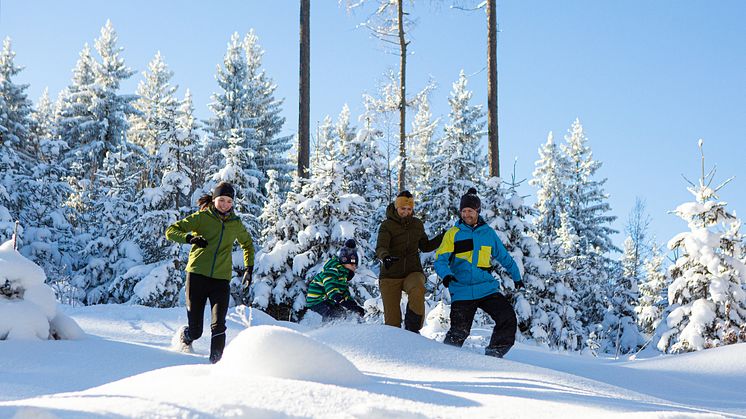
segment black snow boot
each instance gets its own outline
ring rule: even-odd
[[[210,353],[209,361],[213,364],[217,363],[222,357],[223,351],[225,346],[226,338],[225,331],[216,335],[212,336],[211,342]]]
[[[210,353],[209,359],[211,364],[214,364],[218,362],[222,357],[222,350],[218,351],[215,351]]]
[[[421,330],[423,320],[423,316],[419,315],[415,313],[408,307],[405,315],[404,324],[406,330],[419,334],[420,328]]]
[[[487,347],[485,350],[485,355],[490,356],[492,356],[498,358],[503,358],[504,355],[510,350],[511,346],[498,346],[496,347]]]

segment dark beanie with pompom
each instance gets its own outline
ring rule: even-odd
[[[349,264],[358,265],[358,256],[356,250],[356,243],[354,239],[348,239],[345,243],[344,247],[341,248],[338,253],[338,258],[342,264]]]
[[[473,187],[468,190],[466,194],[462,196],[460,201],[459,212],[465,208],[469,208],[473,209],[479,213],[481,209],[481,201],[477,194],[477,190]]]

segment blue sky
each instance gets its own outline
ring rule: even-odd
[[[606,189],[621,231],[637,196],[645,200],[652,219],[651,233],[664,243],[687,226],[668,212],[690,198],[682,174],[695,181],[699,175],[698,138],[704,138],[708,166],[718,164],[718,179],[737,177],[720,195],[736,213],[746,213],[746,69],[746,1],[602,1],[498,0],[499,37],[499,88],[501,163],[506,177],[517,157],[517,178],[529,178],[540,147],[550,130],[560,140],[576,117],[583,123],[595,157],[604,163],[598,175],[608,178]],[[277,96],[285,98],[286,134],[297,131],[298,31],[298,1],[262,1],[47,1],[0,0],[0,36],[11,36],[17,64],[27,67],[15,81],[30,84],[28,95],[35,102],[47,86],[53,98],[70,82],[72,68],[85,41],[92,45],[102,25],[110,18],[118,33],[126,63],[139,72],[123,85],[124,91],[133,93],[148,63],[159,50],[174,74],[173,82],[192,91],[198,117],[209,118],[210,94],[216,90],[214,75],[231,34],[255,30],[265,51],[264,68],[278,85]],[[333,0],[312,0],[311,126],[315,126],[327,113],[335,117],[346,102],[356,117],[362,111],[361,94],[373,91],[387,69],[396,67],[398,59],[356,25],[366,16],[362,13],[348,14]],[[431,97],[433,113],[447,121],[447,96],[461,69],[469,76],[475,103],[486,104],[486,19],[483,11],[470,12],[452,9],[450,0],[420,1],[408,8],[418,24],[412,29],[408,73],[409,91],[416,91],[432,77],[439,85]],[[535,190],[525,184],[522,193],[534,196]],[[453,0],[462,5],[479,3]],[[614,240],[621,246],[621,234]]]

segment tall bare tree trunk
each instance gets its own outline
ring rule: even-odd
[[[298,175],[307,179],[310,171],[310,9],[310,0],[300,0],[300,54],[299,101],[298,155]]]
[[[489,154],[490,176],[500,176],[499,154],[498,93],[497,56],[497,23],[496,0],[487,0],[488,40],[488,134]]]
[[[397,4],[398,10],[398,30],[400,49],[400,102],[399,106],[400,116],[400,121],[399,125],[400,137],[399,155],[401,162],[399,170],[399,180],[398,185],[400,191],[405,190],[406,181],[405,177],[406,169],[406,120],[406,65],[407,43],[405,38],[404,21],[403,0],[398,0]]]

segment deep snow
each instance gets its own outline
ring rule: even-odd
[[[460,350],[402,330],[379,325],[343,323],[317,329],[274,320],[260,311],[238,307],[229,314],[228,346],[223,360],[215,366],[207,362],[208,338],[202,338],[194,344],[195,354],[178,353],[170,348],[171,335],[186,321],[185,309],[156,309],[139,306],[105,305],[76,308],[61,306],[88,333],[84,339],[67,341],[1,341],[0,351],[0,417],[262,417],[356,417],[361,418],[486,417],[746,417],[746,345],[741,344],[683,355],[619,361],[553,352],[519,343],[502,361],[479,354],[478,344]],[[476,330],[472,344],[486,335],[486,330]]]

